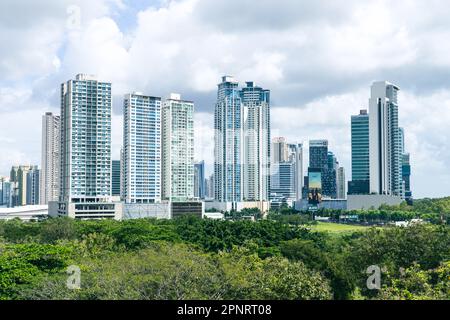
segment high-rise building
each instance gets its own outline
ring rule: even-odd
[[[206,195],[205,186],[205,164],[204,160],[199,162],[195,163],[194,182],[194,196],[197,198],[201,199],[205,199]]]
[[[178,202],[188,201],[194,199],[194,103],[191,101],[181,100],[180,94],[171,94],[169,99],[165,100],[162,110],[162,189],[163,199]]]
[[[26,194],[26,204],[29,205],[38,205],[40,200],[40,170],[35,166],[29,171],[28,172],[26,177],[27,181]]]
[[[112,160],[112,196],[120,196],[121,176],[121,161],[119,160]]]
[[[54,115],[50,112],[47,112],[42,118],[42,138],[41,161],[40,193],[40,204],[48,204],[49,201],[58,201],[59,192],[60,166],[60,116]]]
[[[269,201],[270,177],[270,151],[271,147],[270,128],[270,91],[257,86],[252,82],[246,82],[246,86],[240,91],[243,110],[244,136],[243,144],[244,160],[244,201]]]
[[[303,148],[302,144],[290,144],[286,143],[286,139],[282,137],[279,137],[272,139],[272,149],[277,154],[272,158],[271,167],[271,178],[270,182],[271,186],[270,190],[271,204],[272,207],[277,207],[283,203],[293,206],[293,202],[302,198],[303,178]]]
[[[142,93],[133,93],[125,96],[124,103],[124,112],[123,155],[124,167],[123,178],[123,198],[126,203],[157,203],[161,202],[161,167],[162,163],[161,156],[161,98],[143,95]]]
[[[338,168],[337,177],[337,199],[345,199],[346,197],[346,188],[345,171],[344,167],[340,167]]]
[[[386,81],[374,82],[371,88],[371,97],[369,101],[369,137],[370,159],[370,193],[401,196],[402,191],[401,162],[401,151],[400,132],[398,122],[398,95],[399,87]]]
[[[322,191],[324,196],[334,199],[337,197],[337,172],[339,164],[336,157],[333,152],[329,151],[327,157],[328,161],[326,169],[322,171]]]
[[[272,152],[271,163],[278,163],[288,161],[289,153],[288,145],[286,141],[286,138],[282,137],[276,137],[272,139]]]
[[[7,177],[0,177],[0,204],[1,206],[12,207],[13,205],[13,199],[15,186],[15,182],[11,182],[9,178]]]
[[[214,183],[214,174],[213,174],[208,178],[207,178],[205,182],[206,186],[205,185],[206,191],[206,198],[210,199],[214,199],[215,194],[214,189],[215,184]]]
[[[311,168],[320,169],[324,169],[328,168],[328,141],[326,140],[311,140],[309,143],[309,167]]]
[[[214,166],[215,184],[215,200],[220,202],[265,201],[269,200],[270,178],[270,156],[271,152],[270,127],[270,91],[257,86],[252,82],[247,82],[245,87],[240,90],[238,82],[231,77],[225,75],[218,87],[217,103],[215,109],[215,162]]]
[[[34,186],[29,185],[28,175],[29,172],[38,171],[37,166],[25,165],[21,165],[19,166],[13,166],[11,170],[10,177],[10,181],[14,183],[14,188],[12,196],[11,205],[12,207],[19,206],[23,206],[27,205],[27,196],[29,188],[34,188]],[[36,201],[39,202],[39,197]]]
[[[303,162],[303,144],[297,144],[288,144],[288,161],[289,161],[295,164],[295,200],[299,200],[302,199],[302,191],[304,183]]]
[[[335,191],[336,179],[333,179],[333,176],[329,169],[328,144],[328,140],[311,140],[309,143],[309,172],[317,172],[320,170],[321,183],[321,187],[322,195],[328,197],[332,197],[335,195]]]
[[[351,137],[352,159],[352,181],[349,181],[348,193],[353,195],[356,194],[369,194],[370,169],[369,162],[369,115],[366,110],[360,110],[360,114],[351,116]]]
[[[241,202],[243,199],[243,172],[242,168],[243,158],[242,154],[243,140],[243,112],[241,102],[241,97],[237,81],[232,77],[224,76],[221,83],[218,86],[217,102],[215,107],[214,122],[215,135],[214,158],[214,184],[215,200],[222,202]]]
[[[111,197],[111,118],[112,106],[111,83],[98,81],[94,76],[79,74],[76,78],[63,83],[61,87],[61,162],[60,199],[57,208],[49,208],[49,215],[63,215],[80,219],[89,219],[110,218],[121,219],[121,204],[113,203]]]

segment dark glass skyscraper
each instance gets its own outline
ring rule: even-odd
[[[352,181],[349,182],[348,193],[351,194],[368,194],[369,192],[370,169],[369,164],[369,115],[367,110],[361,110],[359,115],[355,115],[351,117],[351,137],[352,159]]]

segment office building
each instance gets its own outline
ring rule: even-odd
[[[180,94],[171,94],[169,99],[165,100],[162,110],[162,191],[163,199],[175,202],[182,202],[194,199],[194,105],[192,101],[181,100]]]
[[[288,144],[285,138],[282,137],[272,138],[272,149],[274,152],[271,164],[271,178],[270,182],[271,186],[270,191],[271,207],[277,207],[282,204],[293,205],[293,202],[302,198],[303,178],[303,148],[302,144]]]
[[[124,104],[123,163],[123,200],[127,203],[157,203],[161,202],[161,169],[162,163],[161,156],[161,98],[143,95],[141,92],[125,95]]]
[[[352,179],[349,181],[348,194],[369,194],[370,169],[369,164],[369,115],[367,110],[360,110],[359,115],[353,115],[351,118],[351,128],[352,172]]]
[[[60,164],[60,116],[55,115],[48,111],[46,114],[42,116],[42,136],[41,159],[40,190],[40,204],[44,205],[51,201],[58,201],[59,194]]]
[[[400,196],[402,193],[402,187],[401,158],[402,150],[400,132],[398,122],[398,95],[399,87],[386,81],[374,82],[371,88],[371,96],[369,102],[369,137],[370,159],[370,193]]]
[[[205,164],[204,160],[199,162],[195,163],[194,174],[194,194],[195,198],[201,199],[205,199],[206,195],[206,189],[205,191],[206,186],[205,173]]]
[[[49,203],[49,215],[67,216],[79,219],[95,219],[110,218],[121,219],[121,204],[113,202],[111,198],[111,118],[112,106],[111,83],[99,81],[93,76],[81,74],[61,85],[61,144],[60,148],[61,156],[61,173],[59,203]]]

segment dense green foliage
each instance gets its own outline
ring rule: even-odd
[[[271,219],[253,222],[248,220],[228,221],[203,220],[192,217],[173,220],[91,221],[79,221],[62,218],[30,223],[16,221],[0,222],[0,299],[333,299],[450,299],[449,285],[450,269],[450,231],[447,225],[417,225],[404,228],[368,228],[361,231],[334,236],[310,230],[307,219],[292,212],[282,216],[271,215]],[[381,290],[368,290],[366,269],[372,265],[377,265],[383,269]],[[68,265],[80,266],[81,272],[81,290],[69,290],[66,286]]]

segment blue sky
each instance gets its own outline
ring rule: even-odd
[[[205,160],[210,169],[212,161],[213,110],[217,84],[224,73],[234,75],[241,83],[252,81],[272,91],[272,136],[286,136],[290,142],[306,142],[311,139],[329,139],[331,149],[337,156],[350,178],[350,116],[367,107],[372,81],[387,80],[400,86],[400,123],[406,130],[406,149],[410,152],[413,171],[412,188],[417,197],[450,195],[450,151],[448,147],[450,136],[450,22],[447,15],[448,0],[401,0],[333,1],[279,0],[216,0],[136,1],[118,0],[1,0],[0,5],[0,117],[3,127],[0,133],[0,175],[7,175],[12,165],[23,163],[40,164],[41,116],[46,111],[59,112],[59,88],[61,83],[80,73],[98,74],[98,78],[113,82],[114,106],[113,129],[113,154],[117,159],[121,143],[121,108],[123,94],[132,91],[141,91],[151,95],[166,96],[171,92],[179,92],[184,98],[196,101],[196,158]],[[79,10],[80,20],[74,19],[73,6]]]

